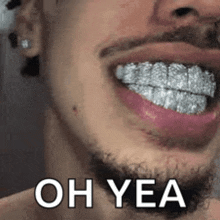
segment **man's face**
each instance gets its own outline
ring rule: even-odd
[[[47,64],[46,71],[54,100],[57,110],[67,125],[72,136],[77,136],[83,143],[88,153],[99,155],[104,164],[113,168],[120,172],[124,169],[134,177],[149,178],[156,178],[162,186],[169,178],[175,178],[183,185],[205,176],[209,173],[219,150],[218,142],[220,138],[219,123],[219,108],[216,99],[215,81],[211,80],[213,76],[217,79],[216,71],[220,54],[216,48],[218,44],[216,40],[214,19],[216,15],[213,7],[204,2],[190,5],[191,9],[177,10],[189,6],[181,2],[141,0],[108,0],[102,1],[92,0],[68,1],[60,7],[59,15],[52,28],[50,38],[47,42]],[[123,66],[124,75],[116,77],[116,68],[119,64]],[[130,63],[136,64],[129,68]],[[131,68],[135,69],[133,76]]]

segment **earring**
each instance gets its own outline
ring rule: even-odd
[[[31,41],[27,39],[23,40],[21,40],[20,44],[23,49],[30,49],[31,47]]]

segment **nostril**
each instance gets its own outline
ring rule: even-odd
[[[175,17],[183,17],[190,14],[196,14],[195,10],[191,8],[187,7],[183,7],[185,8],[180,8],[174,11],[173,14]]]

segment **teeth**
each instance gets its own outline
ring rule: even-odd
[[[195,114],[204,111],[206,107],[207,103],[206,97],[201,95],[190,94],[189,92],[184,92],[173,90],[166,89],[162,88],[156,88],[149,86],[142,86],[131,84],[132,85],[128,85],[128,88],[140,94],[147,99],[155,104],[163,107],[167,109],[171,109],[181,113],[191,114]]]
[[[162,62],[158,62],[154,64],[154,65],[148,62],[140,63],[136,66],[134,63],[128,64],[123,67],[122,65],[118,66],[116,73],[116,77],[124,83],[128,84],[128,88],[140,94],[147,99],[151,101],[155,104],[163,107],[167,109],[171,109],[183,113],[191,114],[195,114],[201,112],[205,110],[207,104],[207,100],[206,96],[214,97],[214,95],[216,88],[216,83],[213,74],[206,71],[203,72],[200,67],[196,66],[197,65],[188,68],[182,64],[173,63],[168,66]]]
[[[177,98],[177,111],[183,113],[187,113],[188,103],[187,96],[187,92],[178,92],[177,95],[176,100]]]
[[[116,73],[116,77],[121,80],[122,79],[123,79],[124,74],[123,70],[124,72],[124,70],[123,66],[119,65],[117,68]]]
[[[169,109],[176,110],[177,106],[177,101],[176,99],[177,95],[177,91],[175,90],[169,90],[168,89],[167,94],[164,105],[163,107],[167,109]]]
[[[143,86],[139,87],[139,89],[142,95],[147,99],[152,101],[154,97],[154,88],[149,86],[149,87],[148,87]]]
[[[167,92],[166,89],[160,88],[155,88],[154,91],[153,98],[152,102],[157,105],[162,106],[164,106],[166,95]]]
[[[214,97],[215,89],[216,91],[216,83],[214,79],[214,75],[212,74],[210,75],[208,71],[205,71],[204,73],[203,80],[204,78],[203,83],[203,94],[210,94],[211,97]]]
[[[168,79],[168,84],[167,82],[168,88],[176,88],[176,90],[186,90],[188,86],[187,78],[188,72],[187,74],[187,69],[184,65],[180,64],[176,64],[174,63],[170,65],[168,69],[169,70]]]
[[[188,91],[195,93],[202,94],[204,93],[202,93],[203,81],[203,77],[202,79],[203,73],[202,71],[198,66],[194,66],[188,69]]]
[[[196,113],[204,111],[206,107],[206,98],[205,96],[190,94],[186,92],[178,92],[177,95],[178,104],[177,105],[177,111],[183,113],[192,114],[196,114]]]
[[[155,87],[165,88],[170,89],[187,91],[192,93],[210,96],[214,98],[214,93],[216,88],[216,84],[214,79],[214,75],[208,72],[209,71],[202,72],[201,68],[197,66],[193,66],[190,68],[185,67],[184,65],[175,63],[171,64],[168,68],[164,63],[160,62],[153,65],[147,62],[136,65],[132,63],[125,65],[125,67],[120,66],[117,68],[116,75],[117,78],[122,80],[123,83],[127,83],[131,84],[134,83],[140,85],[149,85]]]
[[[136,69],[137,71],[136,65],[135,65],[132,63],[127,65],[124,68],[124,75],[122,79],[123,83],[135,83],[136,81],[136,74],[137,76]]]
[[[144,64],[140,63],[138,66],[139,75],[138,73],[137,78],[136,84],[143,85],[149,85],[151,80],[151,70],[153,66],[153,65],[148,62],[142,63]]]
[[[160,87],[162,88],[167,86],[167,74],[168,72],[167,67],[164,63],[160,62],[155,64],[154,65],[152,69],[151,76],[151,85],[154,86]]]

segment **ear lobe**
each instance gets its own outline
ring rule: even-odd
[[[24,1],[24,2],[21,7],[16,18],[16,26],[15,31],[17,32],[18,36],[18,45],[20,46],[21,41],[24,40],[28,39],[31,43],[31,48],[23,49],[21,47],[21,55],[29,58],[34,57],[40,54],[41,52],[41,47],[42,43],[41,38],[41,32],[42,28],[41,19],[41,14],[40,10],[36,6],[36,1],[40,1],[38,0],[30,0],[28,1]]]

